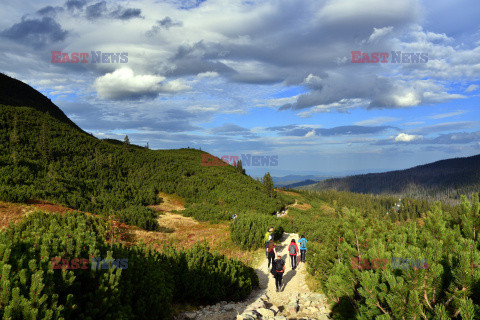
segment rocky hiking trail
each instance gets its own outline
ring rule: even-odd
[[[240,302],[229,302],[223,301],[214,305],[202,307],[198,310],[182,313],[175,319],[216,320],[288,320],[300,319],[307,320],[322,320],[331,319],[328,315],[330,311],[324,294],[310,292],[305,280],[306,272],[306,266],[301,262],[295,271],[292,269],[288,252],[288,246],[293,238],[298,243],[299,235],[292,233],[284,233],[281,240],[276,243],[276,251],[282,254],[282,258],[286,263],[285,273],[283,279],[283,292],[276,292],[275,281],[268,268],[268,262],[265,257],[262,263],[256,270],[260,283],[260,287],[252,292],[250,296],[247,300]]]

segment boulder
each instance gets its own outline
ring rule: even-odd
[[[270,317],[274,317],[275,316],[275,312],[269,309],[263,308],[258,308],[260,309],[256,309],[256,313],[257,312],[264,318]]]
[[[285,310],[291,314],[296,314],[298,310],[298,304],[295,302],[291,302],[285,306]]]
[[[186,312],[183,315],[185,320],[186,319],[196,319],[197,315],[196,313],[192,312]]]
[[[264,294],[258,298],[264,301],[268,301],[269,299],[268,295],[266,294]]]
[[[273,305],[274,306],[270,307],[270,311],[271,309],[275,314],[279,313],[279,308],[277,306]]]

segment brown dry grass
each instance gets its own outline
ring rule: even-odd
[[[206,222],[200,222],[190,217],[186,217],[179,214],[170,212],[173,210],[180,211],[184,210],[184,200],[176,195],[170,195],[161,193],[162,203],[154,206],[149,206],[158,212],[162,212],[158,219],[160,231],[146,231],[136,227],[130,226],[121,229],[127,234],[125,238],[129,239],[126,244],[140,243],[140,241],[154,249],[161,251],[165,245],[173,245],[178,248],[189,248],[200,242],[206,242],[211,249],[232,258],[238,259],[249,265],[253,266],[256,262],[256,253],[248,252],[244,251],[231,241],[230,235],[229,222],[214,223]]]
[[[232,258],[240,260],[251,266],[255,266],[258,260],[258,257],[263,255],[263,250],[252,252],[245,251],[231,241],[229,226],[230,222],[223,222],[214,224],[207,222],[200,222],[190,217],[185,217],[179,214],[170,212],[172,210],[180,211],[184,209],[184,200],[175,195],[159,194],[162,199],[162,203],[151,207],[158,212],[164,213],[159,215],[158,220],[160,227],[160,231],[151,232],[143,230],[137,227],[116,222],[114,236],[116,242],[120,242],[128,246],[137,244],[141,241],[155,249],[161,251],[164,246],[171,244],[178,248],[188,248],[193,246],[198,242],[205,242],[209,245],[211,249]],[[25,216],[34,211],[65,214],[67,212],[76,211],[70,208],[42,201],[29,201],[29,204],[21,204],[0,202],[0,229],[7,228],[11,221],[15,223],[19,221]]]
[[[154,205],[149,206],[149,207],[158,212],[167,212],[175,210],[178,211],[184,210],[184,206],[185,202],[183,199],[178,196],[174,194],[170,195],[160,192],[158,196],[163,200],[160,204]]]
[[[296,196],[300,196],[300,194],[292,191],[288,191],[277,189],[274,190],[277,191],[277,192],[289,195]]]
[[[30,200],[25,204],[18,203],[0,202],[0,230],[8,227],[11,222],[16,223],[29,214],[35,211],[40,211],[48,213],[58,213],[62,214],[76,210],[63,206],[43,201],[35,200]]]
[[[23,216],[26,215],[27,211],[25,207],[21,205],[13,204],[10,203],[0,202],[0,229],[3,229],[9,226],[11,222],[15,223],[22,219]]]
[[[298,209],[301,210],[307,210],[313,207],[309,204],[305,203],[299,204],[296,199],[295,202],[295,203],[290,206]]]
[[[141,241],[145,244],[157,250],[162,251],[163,247],[171,244],[177,248],[189,248],[193,246],[198,242],[207,243],[211,249],[232,258],[242,261],[251,266],[255,264],[255,258],[253,253],[244,251],[232,242],[230,238],[229,222],[223,222],[214,224],[207,222],[199,222],[190,217],[185,217],[176,213],[165,212],[164,215],[159,216],[158,220],[161,231],[146,231],[132,226],[129,231],[132,236],[132,243],[137,243]]]

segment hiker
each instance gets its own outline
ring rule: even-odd
[[[237,214],[233,214],[232,216],[232,220],[236,220],[235,219],[237,216]]]
[[[288,248],[289,254],[290,254],[291,262],[292,269],[295,270],[297,266],[297,259],[298,247],[294,239],[293,238]]]
[[[304,235],[303,234],[299,240],[300,248],[300,261],[304,263],[305,263],[305,259],[307,248],[307,240],[306,240]]]
[[[270,226],[269,231],[266,232],[265,237],[265,243],[266,255],[267,260],[268,258],[268,254],[267,247],[270,240],[273,240],[273,234],[274,228]]]
[[[281,254],[277,254],[277,259],[273,261],[272,270],[272,274],[274,275],[276,287],[276,291],[280,293],[282,286],[282,282],[283,276],[285,269],[285,263],[281,257]]]
[[[270,269],[270,263],[272,266],[273,269],[273,264],[275,257],[275,248],[274,241],[272,240],[270,240],[267,246],[267,253],[268,265],[268,269]]]

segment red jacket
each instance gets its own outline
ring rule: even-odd
[[[288,246],[288,251],[290,255],[295,255],[297,254],[299,250],[297,244],[295,243],[290,243],[289,248]],[[295,247],[295,254],[290,254],[290,247],[293,246]]]

